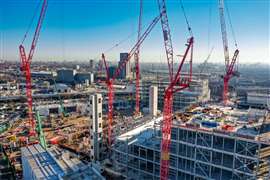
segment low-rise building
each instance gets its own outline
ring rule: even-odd
[[[75,83],[74,82],[74,80],[75,70],[71,69],[61,69],[57,71],[57,76],[56,81],[60,83],[71,84]]]
[[[87,82],[89,83],[87,84],[92,84],[94,81],[94,74],[92,73],[76,73],[76,75],[74,77],[75,82],[78,83],[83,84]]]
[[[54,72],[40,71],[38,72],[31,72],[31,77],[34,79],[46,79],[44,80],[48,79],[52,79],[54,74],[52,73]]]

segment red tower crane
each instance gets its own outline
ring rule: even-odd
[[[225,62],[225,74],[223,77],[224,84],[223,89],[223,103],[226,105],[228,101],[228,93],[229,89],[228,84],[230,79],[234,76],[238,74],[235,69],[235,65],[239,52],[239,50],[237,49],[235,50],[232,60],[230,62],[228,43],[227,36],[225,19],[224,14],[224,0],[219,0],[219,8],[220,20],[222,36],[224,52]],[[236,48],[237,48],[237,44],[235,42]]]
[[[135,63],[136,79],[136,100],[135,111],[135,115],[139,115],[140,113],[140,96],[139,89],[140,83],[139,85],[140,77],[140,73],[139,58],[140,50],[140,46],[138,46],[137,50],[134,55]],[[140,0],[140,11],[139,15],[138,32],[138,41],[141,35],[142,23],[143,4],[143,0]]]
[[[173,98],[172,89],[168,90],[166,89],[164,97],[163,119],[162,130],[161,154],[160,178],[162,180],[166,180],[168,176],[169,160],[169,148],[170,144],[171,128],[171,124],[172,114]],[[173,49],[170,31],[168,19],[166,9],[166,5],[165,0],[158,0],[158,2],[159,12],[162,14],[161,19],[161,23],[163,35],[164,44],[166,52],[168,67],[169,75],[169,79],[171,83],[173,80]]]
[[[191,38],[189,38],[186,45],[187,47],[177,70],[176,74],[174,76],[173,67],[173,49],[168,19],[166,11],[166,7],[165,0],[158,0],[159,11],[162,15],[161,19],[161,23],[163,34],[164,43],[166,52],[169,72],[169,78],[170,82],[168,87],[166,88],[164,96],[163,113],[162,132],[161,153],[160,180],[167,180],[169,172],[169,157],[171,138],[171,130],[173,114],[173,97],[174,93],[178,92],[188,87],[192,77],[192,69],[193,47],[194,39],[192,35],[192,32],[186,17],[183,6],[181,0],[181,6],[185,16]],[[180,73],[182,69],[184,63],[188,55],[189,51],[190,51],[189,77],[180,79]]]
[[[106,77],[106,82],[108,89],[108,146],[110,149],[112,142],[112,129],[113,111],[114,93],[113,84],[115,80],[119,75],[121,71],[130,60],[133,55],[137,52],[137,49],[143,42],[149,34],[160,19],[162,15],[158,15],[150,24],[145,31],[139,38],[135,45],[133,47],[128,54],[128,57],[120,64],[119,65],[115,72],[114,71],[113,77],[110,77],[109,72],[108,66],[104,53],[102,55],[102,59],[104,63],[106,69],[106,73],[107,79]]]
[[[192,70],[193,48],[194,38],[192,37],[187,40],[188,41],[186,45],[187,47],[179,66],[177,72],[174,76],[168,87],[166,88],[164,97],[163,112],[162,134],[161,151],[161,158],[160,175],[160,179],[162,180],[166,180],[168,179],[169,167],[169,154],[170,150],[171,134],[171,128],[173,116],[173,97],[174,93],[178,92],[188,87],[192,77]],[[189,52],[190,52],[190,57],[189,64],[190,62],[189,76],[186,78],[180,78],[180,73],[182,69],[184,63],[187,57]]]
[[[44,0],[42,6],[39,18],[38,23],[36,27],[34,36],[32,42],[30,50],[28,57],[26,56],[25,49],[23,45],[23,41],[22,43],[19,47],[19,50],[21,59],[22,69],[25,75],[26,81],[26,91],[28,107],[28,113],[30,124],[30,129],[29,134],[30,136],[34,136],[36,134],[35,127],[35,121],[33,117],[33,111],[32,92],[31,73],[31,67],[30,69],[32,59],[34,54],[35,49],[36,47],[40,32],[41,28],[45,15],[47,7],[47,0]],[[24,40],[27,35],[27,32],[24,37]]]

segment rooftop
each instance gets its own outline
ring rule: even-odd
[[[157,117],[159,118],[154,118],[150,121],[140,126],[138,126],[134,129],[127,132],[117,137],[117,140],[123,141],[130,140],[134,139],[135,141],[139,137],[141,137],[137,135],[139,135],[148,136],[152,134],[154,132],[150,131],[146,131],[150,133],[149,134],[144,132],[145,130],[149,129],[150,130],[154,128],[154,125],[160,123],[163,118],[161,117]],[[142,134],[141,134],[142,132],[144,133]]]
[[[39,143],[34,145],[21,148],[23,166],[24,178],[27,179],[34,177],[37,179],[72,179],[81,180],[85,179],[102,180],[104,179],[96,169],[81,162],[76,156],[69,152],[58,148],[54,146],[45,150]]]
[[[34,145],[21,148],[23,166],[24,178],[29,178],[32,176],[38,179],[48,178],[49,179],[58,179],[58,176],[64,175],[63,171],[50,154],[43,148],[38,144]],[[29,174],[30,170],[35,173],[33,174],[35,175]]]
[[[267,110],[253,109],[238,109],[234,107],[226,107],[221,105],[215,104],[208,104],[201,106],[193,106],[188,109],[183,113],[176,113],[174,118],[173,124],[177,126],[177,125],[184,126],[192,128],[197,128],[203,130],[225,133],[229,133],[241,135],[252,136],[254,137],[270,131],[270,118]],[[264,126],[262,127],[263,122]]]
[[[214,133],[218,135],[224,136],[236,136],[240,138],[248,139],[253,140],[259,140],[270,144],[270,117],[267,110],[251,109],[239,109],[231,107],[226,107],[221,105],[215,104],[206,104],[208,105],[197,106],[193,106],[188,109],[183,113],[174,113],[173,127],[178,127],[183,129],[200,131],[208,133]],[[137,143],[155,148],[160,147],[160,143],[156,138],[157,134],[156,130],[160,130],[160,125],[163,117],[158,117],[151,120],[143,125],[139,126],[132,130],[117,137],[118,142],[128,142],[128,144]]]

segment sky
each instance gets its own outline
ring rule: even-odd
[[[101,53],[105,51],[106,59],[113,61],[119,61],[119,52],[128,52],[136,42],[139,11],[139,0],[48,0],[49,3],[39,40],[33,60],[40,61],[60,61],[100,59]],[[229,11],[231,21],[240,52],[239,57],[239,63],[270,63],[269,52],[269,16],[270,0],[225,0],[225,4]],[[209,62],[216,63],[224,63],[224,58],[218,10],[218,0],[182,0],[188,20],[191,26],[194,36],[195,41],[194,48],[194,62],[197,63],[203,62],[209,53],[211,48],[214,47],[214,49]],[[37,9],[38,15],[40,8],[36,9],[42,0],[0,0],[0,59],[7,60],[14,60],[19,61],[19,53],[18,48],[27,29]],[[179,0],[167,0],[167,8],[175,56],[183,53],[185,49],[185,44],[189,35]],[[159,22],[144,42],[141,48],[141,62],[166,62],[166,58],[161,27]],[[158,13],[157,0],[143,0],[143,27],[145,28]],[[235,49],[233,37],[229,22],[227,10],[225,11],[229,45],[230,57]],[[27,39],[24,43],[26,50],[29,51],[30,44],[32,39],[37,20],[37,15],[30,29]],[[122,42],[116,47],[108,51],[111,47],[115,46],[118,42]]]

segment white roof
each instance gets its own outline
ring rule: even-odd
[[[150,121],[140,126],[136,127],[136,128],[121,135],[116,138],[117,140],[124,141],[129,139],[138,135],[142,132],[148,128],[153,128],[155,123],[159,123],[163,118],[162,115],[161,117],[155,118],[154,118]]]

